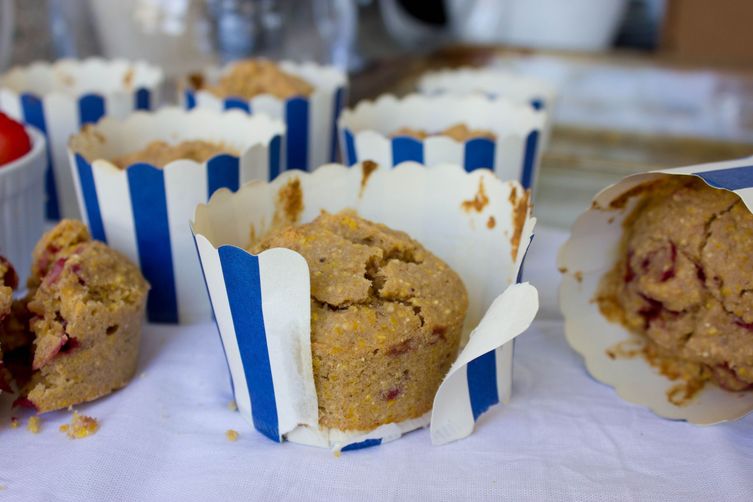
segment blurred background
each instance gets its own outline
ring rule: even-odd
[[[558,89],[551,140],[543,157],[536,195],[537,213],[546,225],[567,227],[599,188],[632,172],[753,155],[753,1],[743,0],[161,0],[0,0],[0,69],[37,60],[98,55],[146,60],[162,65],[172,79],[193,70],[249,56],[316,61],[348,69],[352,79],[351,103],[387,92],[402,94],[414,91],[417,78],[425,71],[445,67],[489,65],[539,77],[552,83]]]

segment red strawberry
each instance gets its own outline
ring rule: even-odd
[[[23,125],[0,112],[0,169],[4,165],[13,161],[23,156],[31,150],[31,141]]]

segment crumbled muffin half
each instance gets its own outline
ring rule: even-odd
[[[96,399],[126,385],[135,372],[148,285],[137,267],[126,258],[100,242],[91,240],[83,223],[65,219],[42,238],[34,249],[32,271],[28,284],[29,295],[23,304],[28,311],[27,329],[30,334],[32,355],[30,380],[22,385],[19,402],[33,407],[39,412],[45,412]]]
[[[620,256],[612,270],[602,279],[597,298],[601,310],[608,318],[622,323],[646,342],[645,355],[650,362],[671,378],[687,382],[686,392],[676,393],[672,401],[685,401],[709,380],[730,391],[753,390],[753,272],[753,216],[734,193],[712,188],[696,177],[675,176],[645,186],[635,193],[641,198],[625,222]]]

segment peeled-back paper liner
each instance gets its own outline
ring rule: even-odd
[[[571,237],[562,247],[558,256],[558,265],[564,274],[560,290],[560,303],[565,319],[565,333],[569,344],[584,357],[588,370],[594,378],[615,388],[618,394],[627,401],[646,406],[662,417],[685,420],[701,426],[737,419],[753,411],[753,392],[735,393],[726,391],[714,385],[708,385],[686,405],[678,406],[668,402],[667,393],[674,383],[659,373],[641,357],[619,357],[612,359],[607,354],[607,350],[631,338],[629,331],[620,324],[610,322],[603,316],[594,300],[600,280],[614,265],[618,257],[623,230],[622,223],[632,210],[638,200],[634,200],[622,209],[611,208],[610,203],[636,186],[667,175],[690,175],[699,177],[712,187],[732,191],[740,197],[749,210],[753,211],[753,158],[662,170],[630,176],[600,192],[593,200],[592,208],[580,216],[573,227]]]
[[[46,143],[43,135],[32,127],[26,127],[32,146],[30,151],[22,157],[0,167],[0,256],[4,256],[11,262],[18,273],[22,284],[25,284],[26,276],[31,267],[31,252],[44,231],[44,174],[46,166]]]
[[[526,188],[534,187],[540,154],[540,137],[545,118],[544,114],[527,106],[500,99],[490,99],[480,95],[463,97],[450,95],[430,96],[413,94],[401,99],[386,94],[373,101],[361,101],[355,108],[344,110],[339,122],[343,154],[346,166],[371,159],[381,165],[393,166],[405,161],[414,161],[430,166],[445,163],[461,164],[467,172],[480,168],[492,169],[502,180],[517,180]],[[396,131],[404,127],[434,134],[457,124],[464,124],[472,129],[490,130],[497,139],[475,138],[462,142],[441,135],[431,136],[423,140],[408,136],[391,136]]]
[[[46,135],[48,149],[48,164],[46,176],[46,214],[49,219],[76,218],[80,216],[67,156],[67,145],[69,137],[77,132],[83,125],[97,122],[103,116],[122,118],[137,109],[145,110],[154,109],[159,103],[159,89],[163,80],[163,73],[159,68],[140,62],[92,58],[83,60],[62,59],[53,64],[37,62],[28,66],[14,68],[0,76],[0,110],[13,117],[36,127]]]
[[[283,121],[287,128],[287,140],[283,155],[282,165],[287,169],[299,169],[311,171],[323,164],[337,160],[337,120],[347,100],[347,87],[348,83],[346,74],[332,66],[321,66],[310,62],[300,63],[281,61],[278,65],[286,72],[302,78],[315,88],[311,96],[298,96],[283,100],[268,94],[259,95],[249,99],[234,97],[221,98],[207,91],[193,88],[191,81],[203,84],[216,82],[221,75],[231,69],[231,64],[222,69],[211,68],[185,82],[181,94],[184,107],[191,109],[197,107],[218,110],[238,108],[252,114],[263,113]]]
[[[71,139],[69,154],[81,211],[93,237],[107,243],[140,265],[142,272],[151,285],[147,303],[148,319],[153,322],[186,323],[211,319],[211,311],[189,226],[196,205],[207,201],[214,191],[221,188],[236,190],[245,182],[254,179],[272,179],[279,173],[284,131],[282,122],[261,115],[252,117],[240,111],[217,112],[210,110],[185,111],[179,108],[163,108],[155,113],[136,112],[123,121],[107,118]],[[133,164],[122,170],[107,160],[140,150],[156,139],[171,143],[197,139],[223,144],[240,153],[240,157],[221,153],[203,162],[186,159],[174,160],[161,169],[147,163]]]
[[[442,165],[430,169],[411,162],[393,168],[381,167],[374,170],[327,164],[313,173],[286,172],[271,183],[251,182],[234,194],[220,189],[206,205],[198,206],[192,227],[228,363],[239,411],[258,430],[275,441],[286,440],[339,450],[358,448],[396,439],[406,432],[426,425],[431,420],[433,443],[441,444],[469,436],[478,417],[491,406],[510,399],[513,338],[528,328],[538,308],[537,292],[530,284],[515,284],[536,222],[530,216],[528,198],[518,182],[502,182],[487,169],[466,173],[460,166]],[[252,236],[262,237],[279,218],[279,198],[296,178],[300,184],[303,207],[297,222],[310,222],[324,210],[334,213],[346,208],[355,209],[360,216],[406,232],[447,263],[461,276],[468,292],[469,304],[463,336],[476,328],[436,394],[433,411],[417,419],[360,432],[322,429],[318,425],[318,407],[313,377],[310,337],[310,278],[305,258],[290,249],[274,248],[255,256],[246,251]]]

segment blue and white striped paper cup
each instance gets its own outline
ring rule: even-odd
[[[417,87],[419,92],[430,95],[447,94],[461,96],[480,94],[493,99],[498,98],[529,106],[541,111],[545,117],[541,140],[542,149],[547,147],[551,133],[552,117],[555,109],[557,93],[555,87],[543,80],[509,70],[490,67],[474,68],[468,67],[453,69],[445,69],[426,73],[418,80]]]
[[[258,431],[275,441],[289,441],[340,450],[363,448],[396,439],[406,432],[431,424],[431,437],[436,445],[471,435],[477,418],[491,406],[510,399],[513,339],[527,328],[539,307],[536,290],[528,284],[516,284],[535,221],[524,189],[516,182],[503,182],[487,169],[469,173],[456,165],[443,165],[430,169],[408,162],[393,169],[385,166],[370,172],[360,166],[325,165],[312,173],[287,171],[272,182],[251,182],[234,193],[220,189],[207,204],[198,206],[192,228],[226,356],[238,410]],[[263,237],[277,222],[278,200],[294,186],[299,187],[304,206],[296,222],[311,222],[323,210],[334,212],[350,208],[363,217],[406,232],[446,262],[462,277],[468,291],[469,307],[464,327],[464,347],[436,393],[433,409],[417,419],[383,425],[372,431],[344,431],[319,427],[310,338],[310,276],[305,258],[290,249],[276,248],[254,255],[244,250],[252,244],[249,236]],[[481,193],[487,202],[482,206],[471,204]]]
[[[345,73],[333,66],[321,66],[310,62],[300,63],[282,61],[278,64],[286,72],[301,78],[313,86],[314,90],[310,96],[297,96],[283,100],[268,94],[259,95],[249,99],[234,97],[219,97],[205,90],[193,88],[190,82],[185,82],[181,93],[183,105],[186,109],[201,108],[209,108],[215,110],[240,109],[252,114],[265,113],[284,122],[287,129],[287,140],[283,155],[283,166],[287,169],[297,169],[310,171],[326,163],[335,161],[338,153],[337,120],[347,101],[348,80]],[[195,75],[189,80],[210,83],[216,82],[220,75],[232,69],[232,64],[222,69],[209,69],[199,75]]]
[[[31,255],[34,247],[44,231],[44,175],[47,164],[46,159],[46,146],[44,136],[34,128],[28,126],[26,129],[31,141],[31,150],[23,156],[9,163],[0,166],[0,255],[8,259],[19,273],[21,285],[25,283],[28,272],[31,268]]]
[[[69,137],[77,132],[83,125],[94,123],[104,116],[123,118],[134,110],[147,110],[155,108],[159,102],[159,89],[163,81],[163,73],[159,68],[140,62],[93,58],[84,60],[62,59],[53,64],[37,62],[25,67],[15,67],[0,77],[0,110],[13,117],[37,128],[45,134],[48,147],[48,166],[46,174],[46,214],[48,219],[80,218],[72,177],[67,160],[67,145]]]
[[[374,101],[362,101],[353,109],[345,109],[339,122],[343,154],[346,165],[352,165],[369,159],[381,165],[393,166],[405,161],[414,161],[430,166],[445,163],[462,165],[468,172],[482,168],[492,169],[502,180],[517,180],[526,188],[532,188],[535,183],[540,153],[540,138],[545,119],[544,114],[527,106],[500,99],[491,99],[479,95],[462,97],[449,95],[429,96],[412,94],[404,98],[384,95]],[[472,129],[488,130],[496,134],[494,139],[483,137],[473,138],[463,142],[438,134],[422,139],[409,136],[393,136],[402,127],[434,134],[457,124],[463,124]]]
[[[556,89],[544,80],[497,68],[480,68],[464,67],[453,69],[444,69],[423,74],[416,85],[420,93],[431,94],[438,94],[471,95],[477,93],[481,93],[491,97],[497,97],[507,99],[520,104],[527,104],[538,110],[552,111],[556,100]]]
[[[737,419],[753,412],[753,392],[728,392],[714,385],[708,385],[688,403],[678,406],[668,400],[668,393],[676,383],[661,375],[641,357],[629,358],[608,356],[609,349],[632,340],[629,331],[620,324],[608,322],[594,300],[602,276],[613,267],[618,255],[623,234],[623,223],[641,197],[635,197],[615,208],[611,203],[645,183],[669,176],[697,176],[713,188],[734,192],[744,203],[749,211],[753,212],[753,157],[736,160],[690,166],[632,175],[605,189],[595,196],[591,208],[582,214],[573,226],[570,238],[558,252],[558,265],[563,274],[560,290],[560,305],[565,318],[565,335],[571,347],[583,356],[590,374],[596,379],[615,388],[619,396],[630,402],[648,407],[659,416],[701,425],[708,425]]]
[[[240,111],[216,112],[209,110],[184,111],[178,108],[163,108],[155,113],[137,112],[123,120],[107,118],[85,129],[71,139],[69,154],[81,211],[93,237],[106,243],[138,263],[151,288],[147,302],[148,319],[153,322],[186,323],[211,319],[211,311],[189,226],[196,205],[206,202],[217,189],[237,190],[240,185],[251,179],[272,179],[279,172],[284,133],[283,123],[261,115],[252,117]],[[241,155],[219,154],[203,162],[186,159],[172,161],[162,168],[146,163],[137,163],[120,170],[109,159],[140,150],[153,141],[161,140],[170,143],[199,139],[227,146]]]

